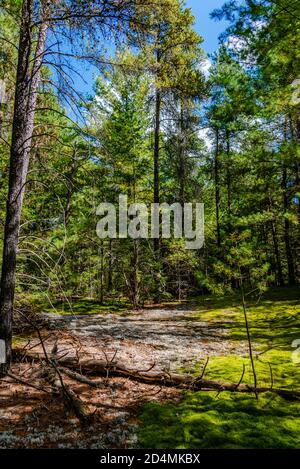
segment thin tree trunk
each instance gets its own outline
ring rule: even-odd
[[[219,170],[219,129],[216,129],[216,147],[214,165],[215,187],[215,192],[216,214],[216,220],[217,240],[217,244],[219,248],[221,245],[220,221],[219,219],[220,205],[220,191]]]
[[[272,234],[274,249],[275,256],[277,269],[277,277],[278,285],[283,287],[284,283],[282,268],[280,254],[278,243],[277,234],[277,230],[275,217],[274,217],[271,222],[271,226]]]
[[[180,170],[179,178],[180,184],[180,202],[183,208],[185,201],[185,177],[186,173],[185,166],[186,141],[185,131],[186,133],[185,123],[184,108],[184,104],[182,101],[181,105],[180,120],[180,141],[179,156],[180,162],[179,166]]]
[[[295,197],[298,202],[298,221],[300,226],[300,199],[299,195],[300,191],[300,163],[299,159],[298,150],[300,147],[300,119],[298,116],[295,120],[295,124],[293,126],[293,121],[291,117],[290,120],[291,137],[293,142],[295,146],[295,161],[294,165],[295,177],[294,191]],[[299,278],[300,271],[299,267],[300,239],[300,231],[298,228],[298,232],[295,236],[295,245],[296,249],[295,256],[295,273],[296,279]]]
[[[281,184],[283,196],[284,221],[284,239],[285,243],[286,255],[288,269],[288,273],[289,285],[293,285],[296,283],[295,278],[295,273],[293,256],[291,247],[290,236],[290,223],[288,218],[287,213],[289,209],[289,200],[288,193],[289,191],[287,177],[287,167],[284,160],[282,162],[282,173]],[[287,141],[288,139],[287,122],[286,120],[284,127],[284,140]]]
[[[70,220],[71,212],[71,201],[73,193],[73,191],[69,189],[67,191],[65,208],[64,211],[64,220],[65,228],[67,228],[69,224]]]
[[[2,137],[2,133],[3,117],[3,112],[1,110],[1,104],[2,104],[0,100],[0,137]]]
[[[230,167],[231,169],[230,154],[230,133],[227,129],[226,134],[226,144],[227,164],[227,173],[226,177],[227,191],[227,202],[229,221],[229,228],[230,228],[231,208],[231,174]]]
[[[276,262],[276,267],[277,281],[279,286],[283,286],[284,284],[284,280],[283,276],[281,259],[278,241],[277,228],[275,213],[273,211],[273,217],[271,221],[271,229],[273,242],[275,258]],[[273,210],[273,204],[271,196],[269,198],[269,206],[271,210],[272,212]]]
[[[295,146],[295,161],[294,166],[295,176],[294,193],[295,195],[300,192],[300,164],[298,155],[297,150],[299,148],[300,142],[300,120],[298,117],[295,122],[294,124],[293,120],[291,116],[289,118],[289,123],[290,129],[291,139]],[[299,200],[298,207],[298,218],[300,222],[300,202]]]
[[[291,246],[290,235],[290,223],[287,217],[287,213],[289,209],[289,200],[288,193],[289,191],[287,177],[287,167],[283,159],[282,166],[282,175],[281,184],[283,196],[284,221],[284,238],[288,271],[289,285],[293,285],[296,283],[295,274],[294,262],[293,257]],[[288,140],[287,131],[287,120],[284,126],[284,140],[286,141]]]
[[[154,195],[153,200],[155,205],[160,203],[160,188],[159,171],[160,163],[159,159],[160,153],[160,137],[161,115],[161,106],[162,102],[161,91],[158,84],[156,89],[155,104],[155,117],[154,140]],[[161,284],[160,277],[161,279],[160,266],[160,234],[158,237],[153,239],[153,245],[155,261],[157,262],[157,266],[155,276],[156,277],[155,282],[155,302],[160,304],[161,298]],[[157,42],[158,48],[156,53],[156,57],[157,65],[159,66],[161,58],[160,57],[159,45],[160,39],[160,32],[158,32]]]
[[[289,204],[287,192],[288,188],[287,187],[287,169],[285,164],[283,164],[282,173],[282,179],[283,201],[283,205],[285,217],[284,218],[284,237],[288,270],[289,285],[295,285],[295,273],[293,257],[290,240],[290,224],[289,220],[286,215],[289,208]]]
[[[249,326],[246,306],[244,288],[242,275],[240,270],[241,285],[242,301],[242,302],[244,317],[247,335],[247,337],[249,352],[250,359],[252,370],[254,381],[254,387],[256,390],[257,386],[257,377],[254,362],[252,345]]]
[[[161,93],[158,88],[156,92],[155,109],[155,119],[154,142],[154,203],[159,205],[160,201],[160,197],[159,176],[159,164],[160,142],[160,129],[161,107]],[[159,238],[154,238],[154,250],[156,254],[159,250],[160,245]]]
[[[102,304],[104,300],[104,250],[103,239],[101,243],[100,254],[100,303]]]
[[[113,245],[112,239],[109,239],[109,246],[108,265],[108,273],[107,284],[107,288],[108,292],[111,292],[113,285],[113,275],[112,277],[113,271],[112,273],[113,265],[113,260],[112,243]]]
[[[138,277],[139,257],[139,240],[134,238],[133,243],[132,265],[131,286],[131,292],[132,300],[131,298],[132,305],[135,310],[139,307],[139,281]]]
[[[31,148],[38,87],[40,80],[40,71],[42,64],[47,31],[47,23],[41,23],[32,67],[30,67],[32,48],[34,41],[32,29],[32,16],[34,4],[34,0],[24,0],[22,10],[16,83],[11,149],[10,160],[9,185],[7,201],[3,253],[2,272],[0,286],[0,337],[5,343],[5,363],[0,365],[0,373],[5,374],[9,370],[11,359],[12,325],[14,298],[15,293],[17,248],[19,235],[20,222]]]

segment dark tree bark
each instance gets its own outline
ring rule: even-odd
[[[133,243],[133,251],[131,261],[132,265],[132,269],[130,282],[131,290],[131,301],[132,305],[135,310],[138,309],[139,305],[140,288],[140,284],[138,276],[139,258],[139,240],[134,238]]]
[[[283,275],[281,258],[278,240],[277,226],[275,213],[273,212],[273,217],[270,224],[271,226],[272,238],[273,242],[275,259],[276,265],[276,270],[277,282],[279,286],[283,286],[284,284],[284,279]],[[273,211],[273,203],[271,196],[269,196],[269,204],[268,204],[271,211]]]
[[[293,167],[294,165],[294,186],[293,190],[294,196],[298,203],[298,221],[300,225],[300,200],[299,196],[300,190],[300,163],[299,156],[297,152],[299,148],[300,142],[300,120],[299,115],[293,120],[292,116],[289,120],[290,126],[290,130],[292,142],[294,143],[294,158],[295,156]],[[298,228],[298,233],[296,233],[295,238],[295,270],[296,282],[298,278],[299,280],[300,272],[299,258],[300,248],[300,231]]]
[[[67,228],[69,224],[72,210],[72,200],[75,190],[74,184],[74,180],[77,169],[75,161],[76,159],[76,152],[75,150],[73,156],[73,160],[71,163],[71,168],[69,173],[68,176],[67,186],[66,199],[64,210],[64,220],[65,228]]]
[[[274,216],[271,222],[272,238],[273,238],[274,252],[276,261],[277,271],[277,282],[279,286],[283,286],[285,284],[284,283],[281,260],[278,242],[277,231],[276,221]]]
[[[227,129],[226,134],[226,146],[227,166],[227,170],[226,168],[227,173],[226,177],[227,191],[227,204],[229,220],[230,220],[231,214],[231,197],[232,199],[231,192],[231,170],[230,151],[231,151],[230,144],[230,133]],[[229,224],[229,229],[230,227],[230,222]]]
[[[107,285],[107,289],[110,293],[113,287],[113,247],[113,243],[112,239],[109,239],[109,244],[108,263],[108,270]]]
[[[185,194],[186,176],[185,160],[186,156],[186,132],[185,117],[184,113],[185,107],[184,102],[181,103],[180,122],[180,135],[179,158],[179,165],[180,171],[179,175],[180,189],[180,202],[183,207],[186,200]]]
[[[215,193],[216,215],[216,220],[217,240],[217,244],[219,248],[221,245],[220,218],[219,216],[220,208],[220,190],[219,169],[219,129],[216,129],[216,146],[214,164],[215,189]]]
[[[159,204],[160,200],[160,189],[159,184],[160,186],[159,175],[159,164],[160,142],[160,131],[161,109],[161,92],[158,88],[156,91],[155,106],[155,118],[154,141],[154,199],[154,203]],[[156,254],[159,250],[160,246],[159,238],[154,238],[154,250]]]
[[[289,194],[290,190],[288,186],[288,175],[286,163],[283,158],[282,164],[282,168],[281,185],[283,197],[284,221],[284,238],[287,264],[288,268],[288,275],[289,285],[293,285],[296,283],[294,262],[292,250],[291,246],[290,231],[290,223],[288,218],[287,213],[290,207],[289,198]],[[289,122],[285,121],[284,128],[284,140],[288,142],[288,123]]]
[[[100,257],[100,303],[102,304],[104,300],[104,249],[103,240],[101,243],[100,253],[99,251]]]
[[[290,115],[289,120],[289,124],[291,139],[295,146],[295,157],[294,168],[295,174],[294,193],[295,195],[300,192],[300,163],[299,158],[297,152],[297,148],[299,147],[300,143],[300,118],[293,120],[293,119]],[[298,203],[298,218],[300,222],[300,203]]]
[[[31,148],[36,104],[47,31],[47,23],[42,21],[39,30],[33,62],[31,66],[34,39],[33,34],[32,19],[34,0],[23,0],[21,21],[15,96],[10,161],[9,179],[4,238],[2,270],[0,289],[0,339],[4,340],[6,347],[6,362],[0,366],[0,373],[5,374],[10,369],[11,358],[12,324],[16,277],[16,261],[20,222]]]
[[[155,100],[155,118],[154,137],[153,162],[154,166],[153,169],[154,183],[154,187],[153,200],[155,204],[160,204],[160,180],[159,176],[160,164],[159,158],[160,154],[160,138],[161,116],[162,95],[161,90],[158,85],[156,89]],[[160,240],[160,234],[157,238],[153,238],[153,245],[155,261],[157,262],[157,266],[155,274],[156,279],[155,280],[156,285],[155,288],[155,302],[160,304],[161,298],[160,265],[160,258],[161,254],[160,249],[161,245]],[[160,47],[160,31],[158,31],[157,38],[157,45],[156,60],[158,68],[161,60]],[[160,214],[159,217],[160,220]]]
[[[285,216],[284,221],[284,239],[285,243],[286,255],[288,269],[288,273],[289,285],[294,285],[296,282],[293,256],[291,247],[290,234],[290,223],[287,217]],[[289,210],[288,190],[287,185],[287,169],[285,164],[283,164],[282,171],[282,180],[283,202],[284,214]]]

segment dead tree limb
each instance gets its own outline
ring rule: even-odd
[[[20,378],[11,373],[7,373],[9,374],[5,375],[18,383],[22,384],[22,385],[30,387],[39,391],[41,391],[47,393],[51,393],[51,390],[40,386],[34,385],[34,384]],[[1,381],[7,382],[9,382],[4,379]]]
[[[44,341],[38,326],[24,315],[21,313],[25,320],[27,320],[37,333],[44,355],[43,360],[46,364],[47,368],[44,374],[44,378],[49,382],[55,392],[59,392],[67,408],[73,410],[78,419],[83,423],[87,423],[91,421],[93,416],[89,411],[82,401],[70,387],[64,381],[60,370],[57,364],[59,360],[57,353],[57,340],[55,343],[50,355],[49,355],[45,346]],[[29,354],[22,348],[23,358]]]
[[[70,357],[65,356],[57,361],[59,369],[63,368],[75,371],[80,370],[81,373],[92,376],[102,376],[107,377],[108,372],[110,377],[121,377],[148,384],[157,385],[168,387],[175,387],[179,389],[189,389],[195,391],[202,391],[216,390],[220,392],[225,391],[244,393],[255,393],[272,392],[287,399],[300,400],[300,390],[292,390],[270,387],[255,387],[249,384],[240,383],[225,382],[197,377],[187,374],[172,373],[168,372],[151,370],[147,371],[140,371],[132,369],[121,363],[114,363],[110,365],[105,361],[90,359],[84,359],[79,362]],[[28,360],[30,361],[34,358],[43,362],[43,357],[36,354],[28,354]],[[87,380],[85,384],[90,384]]]
[[[86,384],[92,387],[98,388],[106,386],[105,385],[103,379],[95,381],[90,379],[83,375],[79,373],[73,371],[69,369],[60,367],[59,370],[62,373],[66,375],[72,379],[81,383]]]
[[[46,377],[47,380],[52,386],[62,397],[66,407],[74,412],[76,416],[81,422],[85,424],[91,422],[93,414],[89,411],[82,401],[71,388],[71,387],[66,384],[62,378],[61,374],[57,367],[56,368],[48,369],[48,373]]]

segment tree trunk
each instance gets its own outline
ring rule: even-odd
[[[181,103],[180,122],[180,136],[179,159],[179,165],[180,171],[179,175],[180,187],[180,202],[183,208],[185,201],[185,180],[186,172],[185,168],[186,146],[186,130],[185,123],[184,108],[185,110],[184,102]]]
[[[100,254],[100,303],[102,304],[104,300],[104,250],[103,239],[101,243]]]
[[[160,188],[159,171],[160,141],[161,110],[162,99],[161,96],[161,91],[158,84],[156,89],[155,104],[155,117],[154,140],[154,195],[153,200],[155,205],[160,203]],[[159,304],[161,300],[161,286],[160,259],[160,234],[157,238],[153,237],[153,244],[154,254],[155,260],[157,264],[155,275],[155,296],[154,301]],[[158,36],[157,40],[158,48],[156,53],[156,57],[157,65],[159,66],[161,58],[160,57],[159,45],[160,39],[160,32],[158,32]],[[159,217],[160,220],[160,214]]]
[[[272,235],[275,255],[277,269],[277,282],[279,286],[283,286],[284,284],[281,261],[279,248],[278,243],[277,234],[277,230],[275,217],[274,217],[271,222]]]
[[[11,145],[9,183],[7,202],[4,238],[2,272],[0,286],[0,337],[5,343],[5,362],[0,367],[0,373],[5,374],[9,370],[11,359],[12,324],[16,275],[16,261],[20,222],[31,148],[38,87],[40,80],[40,70],[42,65],[47,31],[47,23],[41,23],[39,31],[33,64],[30,68],[32,49],[34,41],[32,27],[32,16],[34,5],[34,0],[24,0],[22,8],[16,84],[13,123]]]
[[[216,220],[217,240],[217,244],[219,248],[221,245],[220,221],[219,219],[220,205],[220,191],[219,170],[219,129],[216,129],[216,147],[214,165],[215,187],[215,192],[216,214]]]
[[[294,126],[291,118],[290,121],[291,134],[292,140],[295,146],[295,164],[294,162],[295,180],[294,189],[295,199],[298,203],[298,222],[300,226],[300,199],[299,195],[300,191],[300,163],[299,159],[298,150],[300,147],[300,118],[297,115]],[[298,228],[298,232],[295,237],[296,254],[295,261],[295,273],[296,279],[299,278],[299,273],[300,275],[299,268],[299,261],[300,239],[300,231]]]
[[[113,287],[113,253],[112,246],[113,248],[113,243],[112,239],[109,239],[109,249],[108,266],[108,270],[107,287],[107,291],[110,293]]]
[[[156,92],[155,105],[155,119],[154,142],[154,203],[159,205],[160,201],[159,172],[159,164],[160,142],[160,126],[161,104],[161,93],[158,88]],[[156,254],[159,250],[160,245],[159,238],[154,238],[154,250]]]
[[[295,177],[294,191],[293,191],[296,197],[297,197],[297,195],[300,191],[300,166],[298,154],[297,150],[298,150],[300,143],[300,118],[296,118],[294,123],[293,119],[290,115],[289,119],[289,123],[291,139],[295,146],[295,161],[294,165]],[[300,222],[300,200],[298,203],[298,218]]]
[[[281,259],[279,245],[278,243],[277,226],[275,213],[273,211],[273,216],[271,222],[271,229],[273,242],[274,250],[276,265],[276,269],[277,283],[280,287],[284,285],[284,280],[283,276]],[[272,212],[273,210],[273,202],[271,196],[269,196],[269,207]]]
[[[134,310],[138,309],[139,305],[139,292],[140,288],[138,275],[139,259],[139,240],[134,238],[133,243],[133,250],[131,262],[132,262],[131,284],[131,300]]]
[[[229,225],[229,231],[231,231],[231,173],[230,168],[231,170],[230,151],[231,151],[230,146],[230,133],[227,129],[226,134],[226,145],[227,165],[227,173],[226,177],[227,191],[227,205],[228,209]]]
[[[295,273],[293,256],[291,248],[290,237],[290,223],[286,215],[289,208],[289,204],[287,190],[288,190],[287,185],[287,169],[285,164],[283,162],[282,175],[282,181],[283,201],[284,215],[285,213],[284,222],[284,237],[287,263],[288,267],[288,273],[289,285],[294,285],[296,282],[295,277]]]

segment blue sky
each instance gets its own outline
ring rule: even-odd
[[[191,8],[196,20],[196,29],[199,34],[203,37],[204,41],[202,46],[206,53],[212,53],[218,49],[218,36],[225,30],[228,25],[228,23],[224,21],[215,21],[210,18],[210,14],[214,9],[222,6],[225,2],[225,0],[186,0],[187,6]]]

